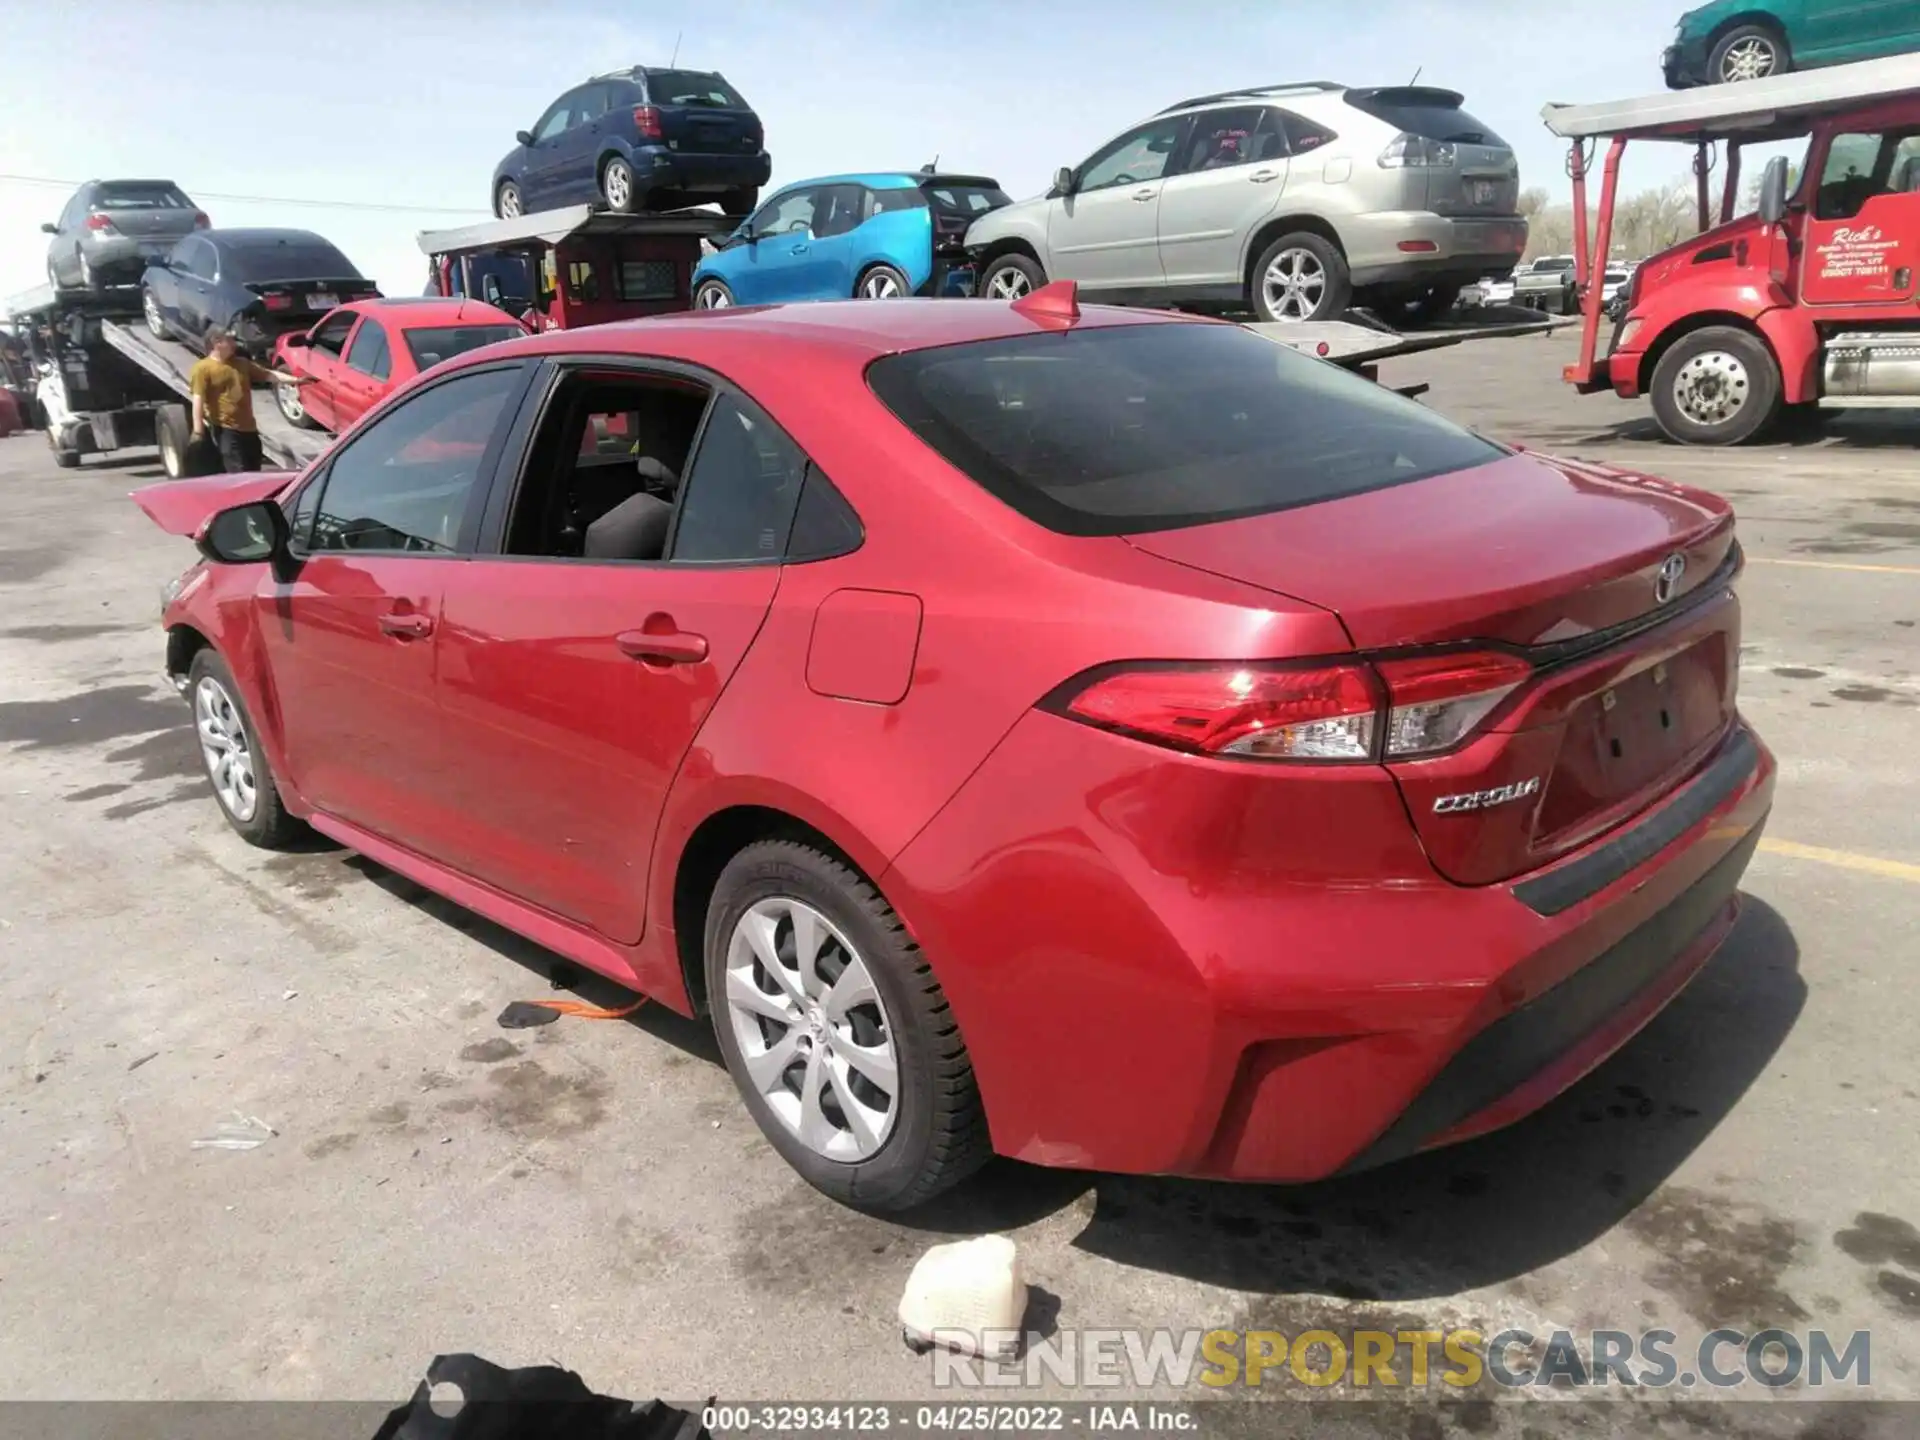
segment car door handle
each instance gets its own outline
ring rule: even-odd
[[[810,247],[804,244],[792,246],[790,253],[796,255],[807,253]]]
[[[704,636],[675,630],[659,633],[643,630],[630,630],[615,636],[615,642],[622,652],[635,659],[669,664],[702,662],[707,658],[710,649]]]
[[[1157,193],[1157,188],[1147,187],[1135,191],[1131,197],[1137,202],[1144,202],[1152,200]]]
[[[424,638],[431,634],[435,624],[431,616],[414,612],[389,612],[379,617],[379,627],[384,633],[401,639]]]
[[[1251,183],[1265,183],[1279,178],[1279,172],[1271,169],[1261,169],[1250,174],[1249,179]]]

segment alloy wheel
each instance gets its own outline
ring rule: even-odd
[[[1741,39],[1728,48],[1721,60],[1720,77],[1723,82],[1739,82],[1763,78],[1773,73],[1777,65],[1777,52],[1772,42],[1761,36],[1754,35]]]
[[[1751,392],[1750,378],[1746,366],[1739,357],[1727,351],[1710,350],[1691,357],[1680,369],[1673,381],[1673,398],[1678,409],[1689,420],[1703,426],[1721,426],[1732,420],[1746,403]]]
[[[605,196],[610,206],[617,210],[624,210],[631,200],[632,192],[632,175],[622,163],[610,163],[607,168],[604,176]]]
[[[276,398],[283,414],[288,420],[298,424],[306,418],[299,386],[284,384],[276,385]]]
[[[717,284],[703,284],[695,295],[695,308],[717,309],[730,307],[732,302],[726,290]]]
[[[500,194],[500,210],[502,218],[510,219],[519,218],[522,213],[522,204],[520,194],[516,186],[509,185],[502,187]]]
[[[1307,249],[1286,249],[1275,255],[1262,277],[1262,295],[1268,312],[1280,321],[1295,322],[1310,319],[1323,300],[1327,287],[1327,276],[1320,258]]]
[[[897,281],[892,274],[882,270],[876,270],[868,275],[862,280],[859,291],[860,298],[874,300],[901,298],[902,291]]]
[[[150,290],[144,290],[142,298],[143,312],[146,324],[149,330],[156,338],[164,340],[168,338],[165,322],[155,297]]]
[[[1014,266],[1005,266],[990,272],[983,288],[985,298],[997,300],[1018,300],[1032,291],[1031,281],[1024,271]]]
[[[211,675],[204,675],[195,687],[194,706],[197,733],[207,771],[221,805],[241,825],[252,820],[259,800],[253,759],[244,725],[234,701],[220,681]]]
[[[747,1079],[775,1118],[806,1147],[826,1159],[848,1163],[869,1160],[887,1142],[899,1110],[896,1031],[867,964],[845,935],[817,909],[789,896],[772,896],[754,903],[735,925],[726,957],[725,1004]]]

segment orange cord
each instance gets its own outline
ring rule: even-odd
[[[623,1018],[635,1012],[647,1003],[644,996],[625,1008],[609,1009],[592,1006],[583,1002],[563,1000],[533,1000],[518,1003],[554,1010],[562,1015],[591,1020],[610,1020]]]

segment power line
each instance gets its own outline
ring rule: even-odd
[[[253,195],[192,190],[188,192],[206,199],[355,211],[470,216],[485,214],[484,207],[475,206],[466,208],[404,205],[374,202],[361,202]],[[77,190],[83,181],[0,173],[0,182],[7,182]]]

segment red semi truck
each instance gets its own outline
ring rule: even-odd
[[[1564,376],[1583,393],[1611,390],[1624,398],[1646,395],[1665,434],[1682,443],[1724,445],[1756,438],[1782,422],[1845,408],[1920,408],[1920,54],[1602,104],[1545,108],[1547,128],[1571,141],[1577,278],[1583,317],[1580,355]],[[1624,308],[1603,354],[1600,345],[1603,299],[1593,268],[1609,254],[1621,157],[1630,140],[1656,140],[1693,146],[1700,233],[1646,261],[1634,273]],[[1760,177],[1757,212],[1736,216],[1743,148],[1786,142],[1804,147],[1795,184],[1785,155],[1770,158]],[[1608,138],[1595,225],[1589,240],[1586,183],[1592,146]],[[1714,145],[1726,152],[1717,224],[1709,191]]]

